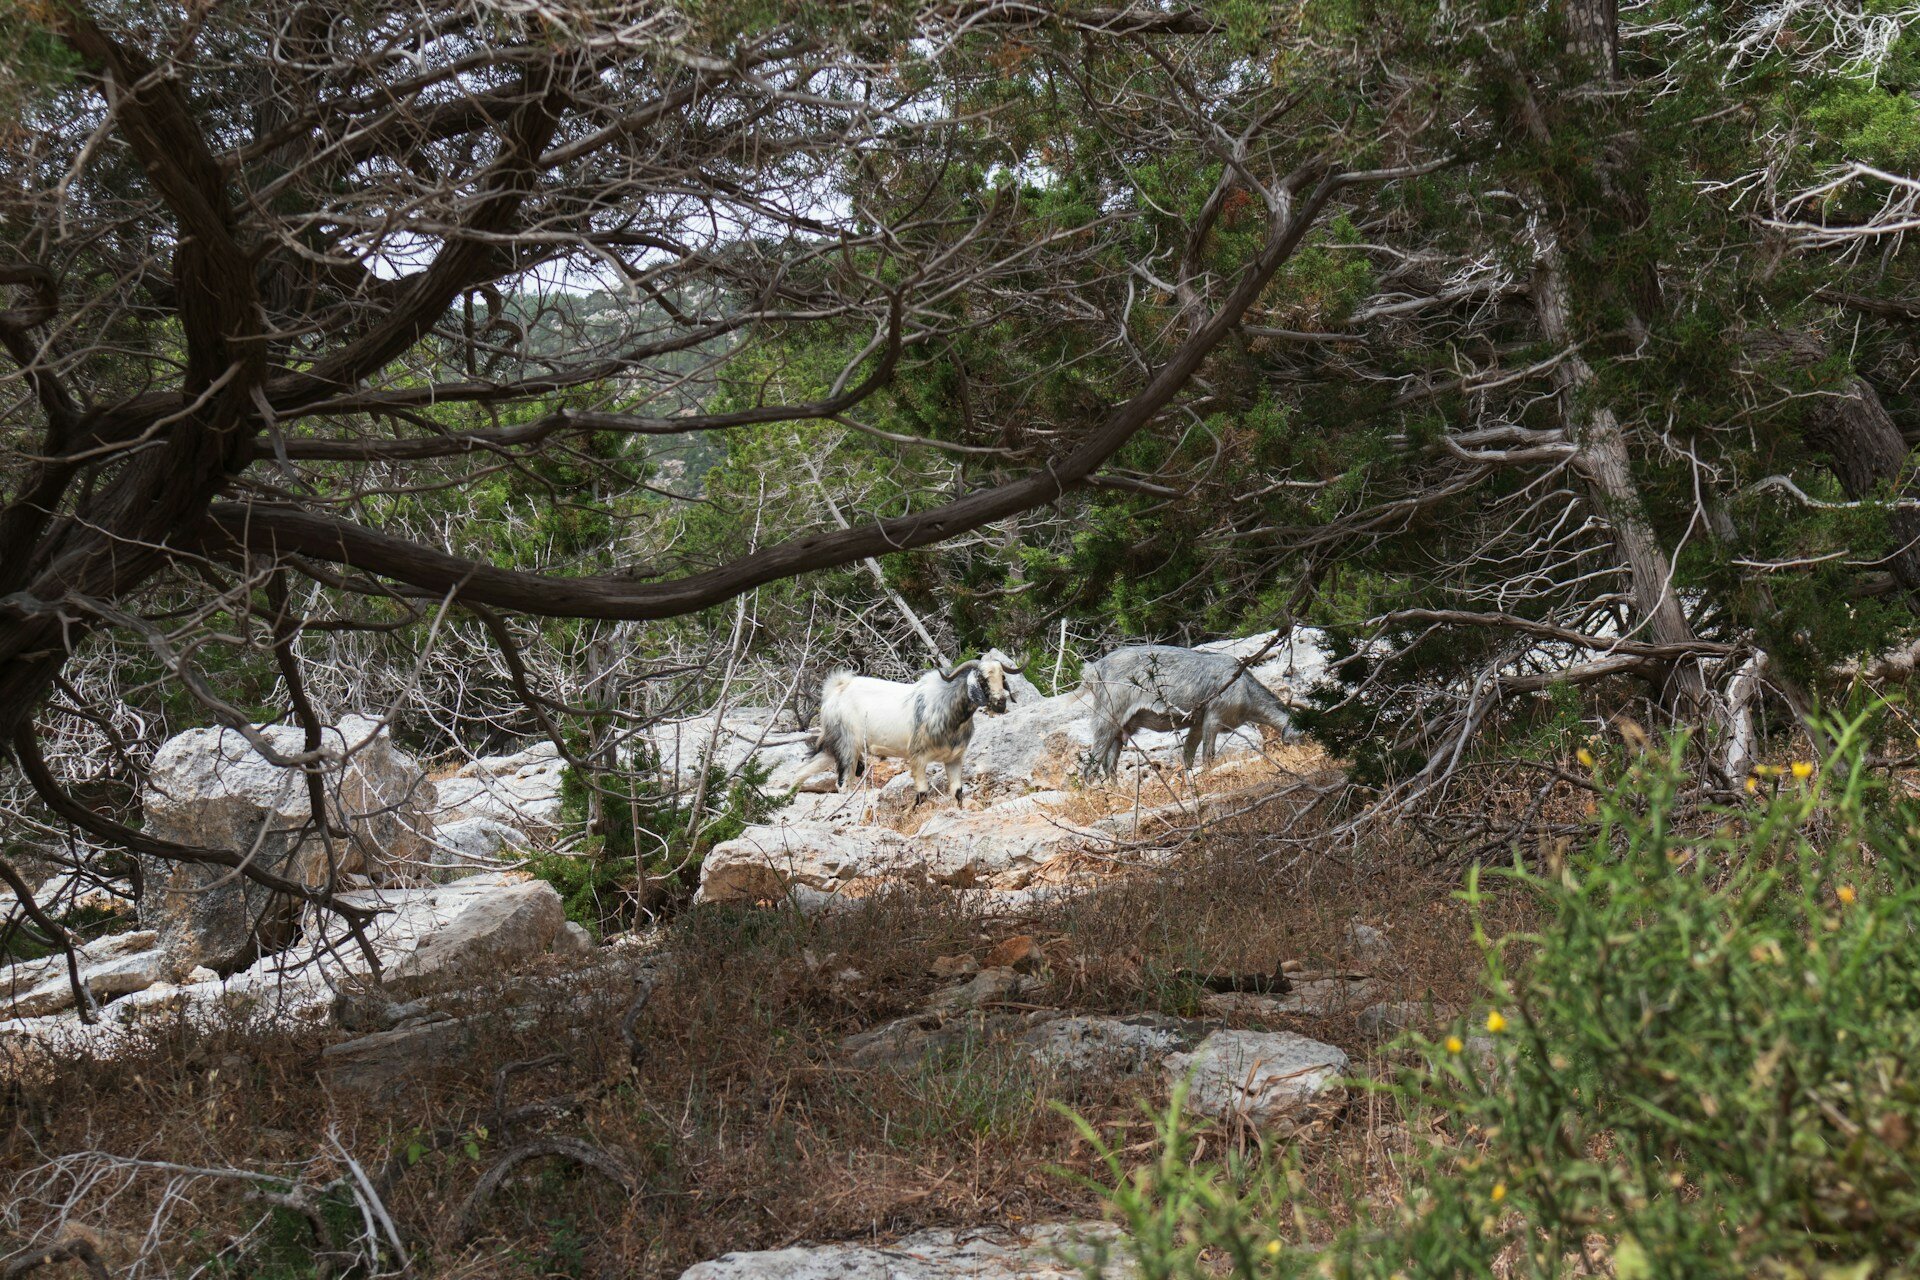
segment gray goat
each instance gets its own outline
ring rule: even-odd
[[[1006,676],[1019,674],[1021,669],[993,655],[961,663],[949,671],[929,671],[912,684],[856,675],[844,670],[831,673],[822,684],[819,750],[802,768],[802,780],[833,765],[841,785],[864,772],[868,755],[907,759],[914,779],[916,807],[927,793],[926,769],[931,762],[943,764],[948,788],[958,805],[964,796],[963,764],[973,733],[975,711],[1003,714],[1013,698]]]
[[[1233,657],[1172,646],[1149,645],[1122,647],[1084,668],[1081,686],[1090,694],[1092,731],[1090,777],[1108,777],[1115,773],[1124,741],[1140,728],[1161,731],[1187,730],[1182,759],[1190,770],[1198,749],[1206,766],[1213,762],[1217,735],[1250,723],[1267,725],[1290,735],[1293,729],[1286,707]]]

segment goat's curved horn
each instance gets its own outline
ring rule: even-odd
[[[968,660],[959,664],[948,671],[940,671],[943,680],[949,682],[955,680],[968,671],[978,667],[978,660]]]
[[[1003,658],[1001,664],[1003,668],[1007,673],[1016,675],[1023,674],[1023,666],[1015,665],[1010,661]]]

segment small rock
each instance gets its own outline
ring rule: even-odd
[[[591,932],[581,924],[569,920],[564,923],[554,937],[552,949],[555,954],[578,958],[585,958],[593,956],[597,948]]]
[[[1042,950],[1032,937],[1027,935],[1018,935],[1004,940],[989,951],[984,963],[985,968],[1008,968],[1020,973],[1035,973],[1046,966],[1046,959]]]
[[[1451,1017],[1453,1012],[1449,1007],[1430,1001],[1391,1001],[1372,1004],[1361,1010],[1355,1019],[1358,1029],[1368,1035],[1384,1038],[1417,1027],[1433,1027]]]
[[[1260,1126],[1293,1126],[1339,1106],[1346,1097],[1340,1078],[1348,1072],[1349,1060],[1341,1049],[1291,1033],[1226,1030],[1212,1033],[1191,1052],[1169,1055],[1164,1064],[1171,1081],[1189,1080],[1186,1108],[1196,1113],[1222,1119],[1242,1120]]]
[[[1391,940],[1384,931],[1374,926],[1355,920],[1348,925],[1345,936],[1346,947],[1358,962],[1372,968],[1378,968],[1389,959],[1393,950]]]
[[[1044,1022],[1021,1037],[1037,1064],[1067,1074],[1135,1074],[1170,1053],[1192,1047],[1206,1031],[1200,1023],[1153,1014],[1118,1017],[1102,1016],[1075,1016]]]
[[[968,1009],[1013,998],[1036,984],[1026,975],[1020,974],[1009,968],[985,968],[965,983],[939,991],[929,1000],[929,1008],[939,1010]]]
[[[948,981],[958,978],[969,977],[979,972],[981,966],[979,961],[970,955],[955,955],[936,958],[929,967],[930,974],[935,978]]]
[[[203,966],[196,966],[185,975],[185,982],[190,984],[210,982],[215,982],[219,980],[219,975],[214,971]]]

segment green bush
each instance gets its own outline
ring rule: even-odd
[[[632,927],[644,908],[684,900],[697,884],[705,853],[781,808],[791,797],[762,791],[768,770],[750,760],[734,778],[715,765],[707,766],[704,806],[696,826],[692,791],[666,789],[651,776],[658,770],[643,767],[634,774],[600,780],[599,814],[588,837],[572,851],[539,853],[528,860],[526,870],[556,886],[569,918],[600,934]],[[562,774],[562,820],[571,824],[588,823],[593,787],[570,766]]]
[[[1579,1272],[1583,1247],[1604,1249],[1618,1278],[1774,1275],[1849,1280],[1914,1272],[1920,1261],[1920,812],[1865,766],[1866,726],[1837,724],[1834,758],[1760,778],[1753,808],[1699,812],[1682,801],[1681,750],[1635,758],[1614,775],[1596,770],[1601,795],[1591,844],[1545,871],[1517,865],[1498,873],[1539,903],[1537,933],[1485,939],[1487,1006],[1446,1037],[1407,1045],[1418,1062],[1389,1087],[1416,1131],[1443,1134],[1406,1176],[1407,1202],[1390,1210],[1360,1202],[1345,1206],[1333,1246],[1309,1249],[1286,1161],[1267,1154],[1238,1165],[1197,1168],[1183,1158],[1177,1111],[1163,1121],[1163,1160],[1131,1175],[1112,1164],[1109,1192],[1149,1276],[1455,1276],[1564,1274]]]

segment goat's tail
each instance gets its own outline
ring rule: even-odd
[[[845,723],[837,712],[835,703],[854,678],[855,673],[846,669],[836,669],[823,680],[820,701],[819,726],[816,738],[816,760],[827,759],[832,761],[842,785],[858,767],[857,750]]]
[[[841,693],[855,677],[855,672],[843,668],[834,670],[824,678],[821,689],[820,700],[823,716],[827,705]]]

